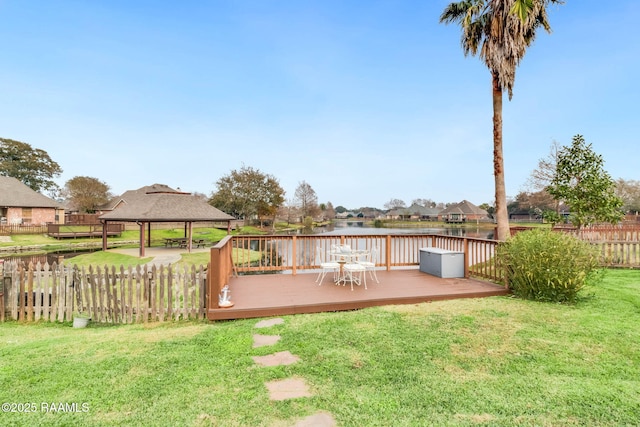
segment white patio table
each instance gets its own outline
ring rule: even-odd
[[[329,256],[341,265],[338,277],[335,283],[338,285],[342,283],[345,286],[348,280],[351,284],[351,288],[353,291],[353,283],[360,285],[363,274],[365,269],[356,262],[359,259],[368,255],[370,251],[366,250],[352,250],[343,248],[329,252]],[[355,272],[360,273],[358,278],[356,278],[353,273]],[[364,275],[364,284],[366,290],[366,275]]]

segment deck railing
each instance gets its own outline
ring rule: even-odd
[[[318,269],[321,258],[328,259],[332,246],[339,245],[347,245],[356,250],[370,250],[376,246],[376,259],[371,260],[379,267],[388,270],[420,265],[420,248],[439,248],[465,253],[464,277],[478,277],[499,283],[503,283],[493,259],[498,242],[493,240],[439,235],[404,234],[400,235],[371,235],[349,235],[327,236],[321,235],[295,236],[272,235],[230,236],[216,245],[211,251],[211,266],[220,266],[214,277],[210,277],[211,289],[210,298],[217,296],[222,288],[227,284],[233,271],[242,274],[255,274],[275,272],[284,272],[295,274],[302,270]]]

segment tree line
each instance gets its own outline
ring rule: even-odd
[[[533,170],[524,190],[508,203],[508,212],[524,212],[551,222],[558,222],[564,219],[561,209],[570,211],[570,220],[575,225],[580,226],[596,222],[617,222],[627,213],[640,214],[640,181],[619,179],[615,182],[605,169],[602,156],[594,152],[591,144],[587,143],[582,135],[575,135],[570,145],[562,146],[554,140],[547,157],[540,159],[537,168]],[[217,180],[215,189],[210,196],[198,194],[213,206],[238,218],[257,220],[262,223],[275,222],[276,218],[292,223],[327,220],[349,210],[342,206],[334,207],[331,202],[320,202],[313,187],[304,180],[298,183],[292,198],[286,199],[286,193],[275,176],[243,164],[240,169],[231,171]],[[51,159],[46,151],[34,148],[23,142],[0,138],[0,175],[14,177],[38,192],[48,192],[50,196],[58,200],[66,200],[73,208],[82,213],[93,213],[113,197],[107,184],[97,178],[85,176],[76,176],[67,181],[60,189],[53,179],[63,173],[60,165]],[[425,198],[414,199],[411,203],[430,208],[445,208],[448,204]],[[408,207],[403,200],[392,198],[384,206],[386,211]],[[493,205],[486,203],[479,205],[491,214],[496,213]],[[378,210],[374,208],[358,208],[369,210]]]

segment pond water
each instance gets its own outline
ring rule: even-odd
[[[388,235],[411,234],[438,234],[451,236],[481,238],[486,239],[492,239],[494,234],[494,230],[492,225],[486,224],[482,226],[452,227],[428,227],[430,226],[407,228],[403,227],[391,228],[381,228],[373,227],[362,221],[338,221],[326,226],[314,228],[314,234],[337,235]]]
[[[487,239],[492,239],[494,232],[492,226],[486,224],[482,227],[474,227],[470,226],[464,227],[419,227],[407,228],[403,227],[393,228],[378,228],[370,226],[363,221],[338,221],[325,226],[315,228],[312,234],[333,235],[391,235],[414,234],[437,234],[461,237],[467,237]],[[59,256],[63,256],[67,259],[74,256],[92,252],[101,249],[89,250],[84,249],[76,251],[55,252],[46,254],[33,255],[7,254],[0,254],[0,260],[20,259],[26,262],[41,263],[48,263],[59,262]]]
[[[7,262],[13,260],[19,260],[28,263],[36,264],[38,262],[42,264],[49,263],[47,264],[59,263],[62,257],[65,259],[71,258],[75,256],[93,252],[101,249],[88,250],[84,249],[80,251],[64,251],[33,255],[34,254],[0,254],[0,261],[4,261]]]

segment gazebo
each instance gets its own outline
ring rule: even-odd
[[[187,249],[191,253],[192,245],[192,228],[194,222],[227,222],[227,231],[230,231],[231,223],[235,218],[210,205],[204,200],[189,193],[179,192],[149,192],[129,203],[124,204],[113,211],[103,214],[99,218],[103,224],[102,249],[107,250],[107,237],[106,232],[108,222],[134,222],[138,224],[140,229],[140,257],[145,257],[145,245],[150,242],[150,223],[184,222],[187,241]],[[149,242],[145,238],[145,225],[148,230]]]

